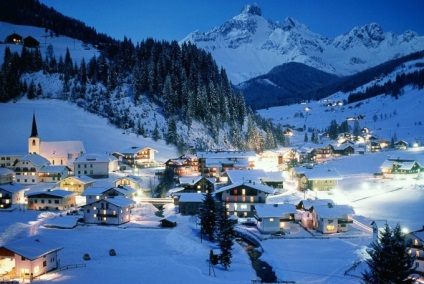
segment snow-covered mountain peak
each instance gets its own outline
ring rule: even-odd
[[[306,25],[288,17],[281,23],[268,20],[263,16],[259,5],[254,4],[245,6],[241,13],[221,25],[207,32],[193,32],[180,42],[190,42],[211,53],[217,63],[225,68],[229,77],[233,83],[238,84],[249,79],[266,73],[276,66],[291,62],[302,63],[326,72],[338,75],[351,75],[389,60],[415,52],[424,50],[424,37],[412,31],[407,31],[401,35],[385,32],[379,24],[373,23],[362,26],[355,27],[350,31],[331,39],[311,31]]]
[[[262,16],[262,12],[260,7],[255,3],[251,5],[246,5],[243,9],[241,13],[243,15],[253,15]]]
[[[308,27],[305,25],[299,22],[291,17],[286,17],[282,25],[283,30],[288,31],[295,29],[308,30]]]

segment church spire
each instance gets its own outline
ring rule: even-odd
[[[32,125],[31,136],[29,137],[38,137],[37,125],[36,124],[35,113],[33,113],[33,118]]]

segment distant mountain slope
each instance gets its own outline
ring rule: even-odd
[[[268,73],[251,79],[237,86],[243,93],[245,97],[246,103],[254,109],[259,109],[274,106],[298,103],[303,99],[312,99],[306,97],[305,94],[310,93],[314,90],[330,84],[340,79],[338,76],[324,72],[300,63],[291,62],[275,67]]]
[[[236,88],[242,91],[245,96],[246,103],[254,109],[258,109],[293,104],[309,100],[319,100],[340,91],[345,92],[351,91],[369,82],[379,80],[403,65],[415,60],[424,58],[424,50],[391,60],[349,76],[339,77],[316,69],[300,63],[288,63],[275,67],[268,73],[251,79],[236,86]],[[391,93],[396,86],[396,88],[402,87],[406,84],[399,82],[394,86],[386,85],[385,93]]]
[[[194,31],[179,43],[191,42],[211,53],[215,60],[226,69],[229,77],[235,85],[249,79],[269,72],[273,67],[290,62],[299,62],[326,72],[338,75],[350,75],[385,62],[417,51],[424,50],[424,37],[412,31],[406,31],[401,35],[390,33],[385,33],[379,25],[374,23],[360,27],[354,27],[351,31],[331,39],[310,31],[307,26],[289,17],[283,23],[273,22],[265,19],[262,15],[260,7],[255,4],[246,6],[241,13],[220,26],[206,32]]]

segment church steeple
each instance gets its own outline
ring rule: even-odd
[[[40,154],[40,148],[41,140],[38,136],[38,132],[36,123],[35,114],[34,112],[33,117],[32,124],[31,135],[28,139],[28,153],[33,154]]]
[[[29,137],[38,137],[37,125],[36,124],[35,113],[33,113],[33,118],[32,125],[31,136]]]

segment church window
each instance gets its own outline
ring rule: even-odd
[[[63,165],[63,161],[62,158],[60,164]]]
[[[36,146],[36,142],[34,138],[32,141],[32,146]]]

